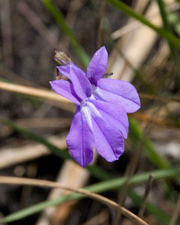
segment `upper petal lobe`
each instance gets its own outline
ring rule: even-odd
[[[106,70],[108,61],[108,54],[106,48],[103,46],[95,53],[91,60],[87,69],[87,76],[90,81],[92,84],[96,84],[96,83],[104,74]]]
[[[99,95],[101,100],[102,100],[102,97],[105,101],[110,102],[116,104],[120,104],[125,110],[126,112],[131,113],[135,112],[136,111],[140,108],[140,100],[137,92],[134,86],[132,85],[128,82],[120,80],[109,79],[107,78],[103,78],[99,80],[98,79],[97,85],[97,89],[96,87],[95,94],[95,95],[97,99]]]

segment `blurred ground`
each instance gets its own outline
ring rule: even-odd
[[[55,64],[53,60],[54,48],[63,51],[72,58],[74,62],[83,68],[83,66],[76,55],[67,38],[50,14],[44,6],[41,1],[19,0],[13,1],[5,0],[0,2],[1,25],[0,32],[0,76],[1,80],[7,81],[28,86],[39,87],[50,89],[49,81],[54,80],[56,75]],[[48,138],[52,136],[60,137],[68,132],[73,113],[55,106],[48,100],[44,100],[1,90],[0,106],[1,116],[5,119],[11,119],[26,128],[38,134]],[[131,67],[131,79],[140,92],[155,94],[164,94],[164,96],[171,96],[179,94],[179,82],[176,69],[166,50],[168,46],[161,48],[164,43],[161,39],[155,39],[154,45],[150,46],[149,52],[141,62],[141,72],[143,76],[138,75]],[[179,118],[179,105],[178,107],[172,103],[167,107],[167,111],[172,108],[173,116],[167,115],[162,109],[164,103],[145,100],[143,98],[141,113],[147,114],[152,116],[151,112],[155,110],[154,116],[149,120],[141,115],[138,118],[142,128],[147,127],[146,132],[153,141],[160,154],[165,155],[176,165],[179,161],[179,125],[177,121]],[[80,0],[68,1],[60,1],[56,0],[54,2],[62,12],[67,22],[72,29],[80,43],[91,57],[97,49],[97,36],[100,17],[101,1]],[[1,169],[0,174],[10,176],[19,176],[50,180],[56,180],[57,177],[63,165],[63,160],[53,155],[48,155]],[[44,189],[24,187],[8,186],[0,186],[0,211],[4,216],[21,209],[40,202],[46,200],[50,191]],[[85,199],[80,201],[73,209],[68,218],[63,224],[71,225],[86,224],[110,224],[112,216],[106,207],[101,204],[89,199]],[[101,26],[102,44],[106,46],[111,56],[111,64],[116,61],[113,57],[113,46],[109,39],[110,34],[119,29],[127,23],[128,17],[108,4],[106,4],[103,18]],[[28,146],[35,148],[36,143],[3,125],[0,125],[0,138],[1,152],[9,150],[25,149]],[[99,157],[96,164],[117,177],[121,177],[125,172],[132,159],[133,151],[141,147],[141,144],[135,147],[127,140],[125,153],[118,161],[111,164]],[[159,190],[159,185],[154,184],[152,192],[151,200],[167,211],[173,212],[173,204],[168,200],[166,201],[163,191]],[[40,214],[36,214],[19,221],[11,223],[14,225],[36,224]],[[139,171],[148,171],[155,168],[144,155],[141,158]],[[120,194],[112,191],[104,194],[109,198],[113,200],[118,201]],[[126,204],[134,213],[138,213],[138,207],[134,205],[129,199]],[[90,184],[97,182],[97,179],[90,177],[83,183]],[[157,224],[155,219],[150,216],[146,216],[150,224]],[[98,219],[89,223],[84,223],[90,220],[99,214]],[[137,1],[125,1],[130,5],[135,6]],[[140,195],[143,195],[144,186],[138,189]],[[164,124],[165,119],[169,119],[172,125]],[[132,224],[124,219],[122,225],[128,225]],[[179,184],[174,183],[174,188],[179,191]],[[165,59],[157,65],[157,61],[162,58]],[[123,39],[122,49],[127,43]],[[167,153],[165,153],[165,146],[170,145],[167,149]],[[158,195],[157,199],[153,197],[155,193]],[[122,71],[126,71],[127,64]],[[156,112],[161,115],[156,117]],[[66,206],[64,206],[64,214],[66,210]],[[131,38],[128,44],[131,45]],[[115,42],[118,44],[119,39]],[[174,115],[175,119],[171,119]]]

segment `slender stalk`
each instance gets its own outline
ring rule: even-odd
[[[69,106],[73,106],[71,102],[67,99],[51,91],[44,89],[34,88],[23,85],[9,83],[2,81],[0,81],[0,89],[8,91],[10,91],[22,94],[38,97],[47,99],[60,102],[64,104],[66,103]],[[172,101],[175,102],[180,103],[180,98],[176,97],[166,97],[154,95],[139,93],[139,96],[144,99],[155,100],[161,101],[164,102],[168,102]]]
[[[180,211],[180,194],[179,194],[176,206],[175,207],[174,213],[173,214],[169,225],[175,225],[176,222],[178,218]]]
[[[62,108],[69,111],[74,112],[74,108],[72,103],[67,99],[59,95],[54,92],[44,89],[30,87],[22,85],[14,84],[1,81],[0,82],[0,89],[8,91],[10,91],[18,93],[32,96],[40,98],[47,99],[54,101],[55,104],[61,108]]]
[[[18,93],[34,96],[42,98],[44,98],[57,101],[66,102],[70,103],[70,101],[63,97],[51,91],[35,88],[30,87],[22,85],[14,84],[0,81],[0,89],[6,90],[8,91],[12,91]]]
[[[1,184],[20,185],[32,186],[36,186],[44,188],[60,188],[68,191],[73,192],[84,195],[102,203],[118,212],[122,214],[128,218],[133,222],[138,225],[148,225],[147,223],[128,210],[123,207],[119,206],[118,204],[111,200],[105,197],[95,193],[93,193],[89,191],[81,189],[80,188],[76,189],[68,187],[62,185],[57,182],[47,181],[43,180],[26,178],[12,177],[6,177],[0,176],[0,182]]]
[[[145,209],[145,207],[149,193],[151,189],[153,180],[153,176],[154,175],[150,174],[146,187],[145,192],[143,198],[143,200],[141,206],[139,210],[138,216],[141,218],[143,218],[144,213]]]
[[[48,207],[57,205],[68,201],[75,200],[79,199],[83,197],[83,195],[75,194],[69,194],[71,195],[64,196],[56,199],[43,202],[17,212],[10,215],[1,220],[0,219],[0,223],[4,223],[21,219],[30,215],[34,214],[43,210]],[[147,181],[149,177],[149,174],[153,174],[154,178],[154,180],[161,179],[176,177],[180,175],[180,167],[176,167],[178,168],[173,168],[167,169],[157,170],[136,175],[130,179],[129,184],[134,184],[143,183]],[[122,187],[123,184],[127,178],[128,177],[125,177],[121,178],[113,179],[106,181],[86,187],[85,189],[91,192],[101,193],[115,189]]]

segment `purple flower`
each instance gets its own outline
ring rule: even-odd
[[[131,113],[137,111],[140,107],[140,100],[136,90],[130,83],[123,81],[106,78],[102,78],[106,70],[108,58],[108,54],[105,47],[101,47],[94,55],[88,66],[86,73],[72,63],[69,65],[57,67],[60,73],[67,77],[71,82],[64,80],[59,80],[51,81],[50,84],[55,92],[67,98],[75,104],[77,108],[73,118],[71,128],[66,140],[69,149],[72,156],[83,168],[93,161],[93,149],[95,145],[97,152],[109,162],[115,161],[120,157],[124,150],[124,140],[128,135],[128,120],[127,113]]]

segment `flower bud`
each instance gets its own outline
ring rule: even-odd
[[[55,50],[54,59],[56,63],[60,66],[66,66],[72,63],[72,60],[68,57],[67,56],[64,52],[59,51]]]

